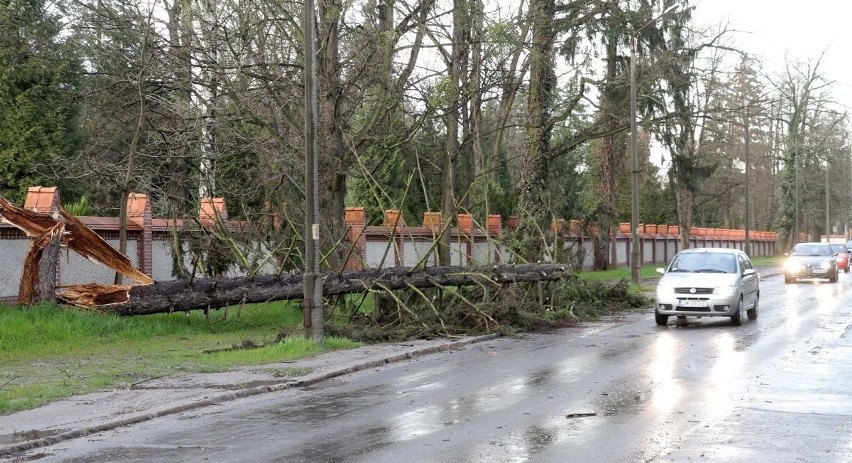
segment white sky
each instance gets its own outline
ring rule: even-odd
[[[709,25],[727,22],[730,30],[735,30],[733,41],[742,50],[759,57],[764,63],[763,72],[773,75],[783,69],[785,55],[792,61],[816,63],[824,51],[820,67],[826,80],[835,82],[833,92],[838,103],[846,109],[852,110],[852,0],[697,0],[693,18],[697,25]]]

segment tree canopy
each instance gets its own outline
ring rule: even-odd
[[[631,139],[637,139],[640,222],[679,224],[683,233],[696,226],[776,230],[788,241],[848,230],[852,206],[849,125],[817,60],[787,59],[785,69],[766,69],[746,50],[729,45],[733,32],[720,25],[705,29],[694,23],[689,0],[531,0],[527,2],[403,0],[393,2],[321,0],[317,4],[317,93],[322,263],[328,270],[339,267],[345,247],[344,207],[366,206],[371,223],[379,223],[384,209],[400,209],[408,223],[418,223],[425,211],[442,211],[446,230],[457,212],[469,212],[482,224],[487,215],[519,216],[522,226],[508,239],[518,263],[554,258],[549,223],[555,219],[578,219],[595,241],[595,268],[608,268],[611,231],[631,217]],[[243,243],[224,237],[207,237],[189,248],[206,249],[211,239],[230,244],[210,259],[261,265],[240,259],[240,246],[260,246],[284,269],[299,268],[304,227],[305,171],[302,3],[256,0],[130,2],[125,0],[0,1],[0,193],[19,200],[28,185],[60,186],[68,202],[85,196],[96,213],[119,215],[121,199],[131,189],[150,195],[156,215],[177,218],[192,217],[205,196],[225,197],[231,215],[248,223]],[[630,113],[631,82],[636,88],[637,114]],[[629,132],[633,118],[639,122],[636,135]]]

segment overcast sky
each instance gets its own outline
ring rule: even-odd
[[[824,52],[821,64],[822,73],[827,80],[836,81],[834,92],[838,101],[847,109],[852,110],[852,0],[696,0],[693,18],[697,24],[711,25],[727,22],[730,29],[737,31],[734,40],[740,49],[760,57],[764,63],[764,72],[773,74],[783,69],[785,54],[793,61],[816,63]]]

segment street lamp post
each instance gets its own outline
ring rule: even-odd
[[[799,239],[799,166],[798,143],[799,134],[796,130],[794,145],[794,164],[795,186],[794,194],[795,198],[794,203],[795,203],[794,212],[795,216],[794,223],[794,236],[791,244],[794,245],[798,243]]]
[[[749,158],[750,152],[750,114],[751,104],[749,103],[746,107],[745,120],[745,202],[744,241],[744,251],[747,255],[751,255],[750,242],[750,230],[749,226],[750,216],[749,190],[750,164]]]
[[[831,242],[830,217],[830,192],[829,169],[829,164],[828,155],[826,151],[825,178],[825,224],[826,242]]]
[[[655,22],[663,16],[679,7],[677,3],[665,9],[662,13],[639,28],[634,30],[631,36],[630,79],[630,117],[632,162],[631,167],[631,251],[630,255],[631,277],[632,282],[638,284],[640,272],[640,258],[638,232],[639,200],[639,184],[638,176],[639,170],[637,136],[637,107],[636,73],[635,68],[636,42],[637,34]]]

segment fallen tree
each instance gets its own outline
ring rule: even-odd
[[[68,303],[82,307],[92,308],[122,315],[138,315],[225,307],[239,304],[298,299],[303,297],[303,274],[298,273],[279,276],[269,275],[216,279],[178,280],[158,282],[148,285],[122,286],[77,285],[59,288],[58,297]],[[486,287],[499,287],[511,283],[560,281],[572,275],[563,264],[529,264],[525,265],[504,265],[473,267],[429,267],[421,269],[402,268],[376,269],[323,274],[323,296],[330,296],[371,291],[386,291],[478,285]]]

